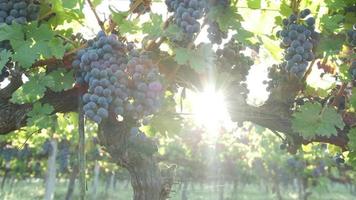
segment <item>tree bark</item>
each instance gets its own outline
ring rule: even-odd
[[[101,122],[99,133],[98,135],[100,142],[110,154],[113,160],[123,167],[127,169],[131,178],[131,183],[134,194],[134,200],[166,200],[169,196],[170,189],[173,183],[171,177],[163,177],[159,168],[158,167],[158,162],[154,156],[140,152],[129,144],[129,138],[130,122],[125,121],[125,123],[116,121],[116,119],[112,119]],[[165,173],[168,174],[173,177],[173,173]]]
[[[52,152],[50,152],[47,164],[48,168],[46,177],[45,190],[44,200],[52,200],[54,199],[54,195],[56,179],[56,165],[57,147],[57,142],[55,139],[51,139],[50,143],[52,146]]]

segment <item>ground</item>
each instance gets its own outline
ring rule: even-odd
[[[33,180],[29,181],[20,181],[14,182],[12,186],[9,184],[6,185],[3,191],[1,191],[0,198],[2,200],[42,200],[44,192],[43,181],[41,180]],[[225,200],[275,200],[276,198],[275,194],[268,193],[263,189],[255,185],[252,185],[245,188],[237,194],[232,194],[231,186],[225,190]],[[356,196],[352,196],[348,189],[344,186],[335,184],[327,186],[329,191],[324,190],[319,192],[315,191],[309,200],[351,200],[356,199]],[[95,199],[106,200],[127,200],[132,199],[131,189],[127,188],[125,183],[119,182],[115,190],[112,188],[107,191],[105,195],[105,182],[101,182],[98,195]],[[218,192],[215,191],[213,186],[205,185],[203,189],[200,185],[196,185],[193,189],[189,187],[188,194],[188,200],[218,200]],[[67,184],[66,180],[62,180],[57,183],[55,197],[54,199],[65,199]],[[284,200],[296,200],[298,195],[294,192],[291,192],[287,190],[283,190],[283,194]],[[172,196],[171,200],[181,200],[181,191],[178,191],[178,187],[175,188],[171,195]],[[95,200],[91,192],[91,184],[89,183],[87,192],[88,196],[88,200]],[[79,199],[76,198],[78,190],[76,190],[75,197],[72,199]]]

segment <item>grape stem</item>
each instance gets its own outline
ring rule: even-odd
[[[347,84],[345,81],[340,88],[338,92],[334,98],[334,99],[331,105],[334,106],[336,106],[337,105],[339,101],[339,96],[340,98],[343,94],[347,86]]]
[[[94,6],[90,0],[87,0],[88,5],[89,3],[90,8],[94,14],[97,21],[103,32],[104,31],[105,33],[105,29],[104,24],[100,19],[96,11]]]
[[[313,59],[313,60],[310,64],[303,78],[302,77],[302,82],[305,82],[307,78],[311,72],[312,71],[312,67],[314,64],[316,60],[317,59]]]
[[[38,17],[38,21],[41,21],[45,19],[50,17],[51,15],[56,14],[52,11],[50,11],[48,12],[43,15]]]

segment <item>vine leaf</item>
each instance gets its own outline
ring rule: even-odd
[[[177,48],[175,51],[175,59],[179,65],[181,65],[188,64],[190,57],[189,59],[190,55],[190,51],[185,48]]]
[[[140,29],[139,25],[138,27],[139,19],[137,18],[132,20],[132,21],[127,19],[127,17],[129,14],[129,12],[125,12],[115,11],[111,6],[110,8],[112,15],[112,19],[115,23],[119,25],[119,27],[120,33],[124,34],[127,33],[132,34],[137,33]]]
[[[66,71],[66,70],[62,68],[53,71],[49,74],[47,75],[50,77],[54,80],[56,80],[57,81],[53,81],[53,85],[52,83],[47,86],[54,92],[59,92],[65,90],[70,89],[73,85],[75,81],[74,78],[73,71]]]
[[[342,129],[345,125],[342,118],[333,107],[327,107],[323,108],[319,103],[307,103],[301,107],[300,111],[294,113],[292,123],[292,129],[296,132],[300,133],[304,138],[312,138],[318,135],[323,136],[329,137],[337,134],[336,128]]]
[[[192,50],[184,48],[179,48],[175,50],[175,59],[178,64],[183,65],[190,65],[191,68],[198,72],[200,72],[209,67],[209,66],[213,66],[213,63],[216,58],[214,53],[212,49],[212,45],[210,44],[201,44],[203,45],[199,45],[197,49]]]
[[[339,66],[339,76],[341,80],[341,81],[346,82],[348,82],[352,80],[352,78],[349,72],[349,65],[346,63],[341,63]]]
[[[13,93],[11,100],[11,102],[20,104],[25,103],[31,103],[38,100],[43,97],[46,90],[46,87],[49,87],[54,88],[55,82],[51,76],[47,76],[43,73],[38,73],[31,77],[29,77],[29,81],[25,83]]]
[[[282,1],[280,5],[280,13],[282,16],[287,17],[293,13],[293,11],[289,4],[285,1]]]
[[[332,37],[334,38],[330,39],[330,36],[322,36],[320,39],[320,40],[317,47],[317,54],[323,55],[323,54],[327,53],[332,54],[336,54],[336,53],[341,51],[342,47],[342,46],[344,42],[342,38],[338,38]]]
[[[6,50],[2,50],[0,53],[0,72],[7,63],[12,54],[11,53],[10,51]]]
[[[329,33],[332,33],[339,29],[341,25],[340,23],[344,20],[344,16],[339,14],[335,15],[326,15],[322,16],[320,20],[320,24],[323,28],[325,30]]]
[[[279,46],[279,42],[272,39],[266,36],[262,35],[261,37],[258,37],[261,43],[263,43],[265,48],[266,48],[273,58],[274,59],[277,61],[282,59],[282,50]]]
[[[248,0],[247,3],[248,7],[252,9],[257,9],[261,8],[261,0]]]
[[[40,129],[47,128],[51,126],[52,125],[52,121],[50,120],[48,120],[48,116],[51,115],[54,110],[53,106],[52,106],[49,104],[42,104],[39,102],[35,102],[37,103],[34,103],[32,110],[28,112],[27,116],[29,117],[27,120],[27,125],[30,126],[36,126]]]
[[[54,56],[57,58],[62,58],[65,52],[65,48],[62,41],[55,37],[55,33],[49,25],[45,24],[38,25],[36,22],[27,26],[21,26],[17,24],[9,25],[5,25],[0,27],[0,41],[9,40],[13,50],[14,50],[13,60],[18,62],[24,68],[29,68],[35,61],[37,59],[41,57],[50,58]]]
[[[243,20],[243,19],[241,15],[236,12],[238,11],[229,7],[227,8],[222,7],[224,6],[216,6],[212,8],[211,9],[208,14],[208,19],[214,21],[216,21],[219,25],[220,29],[225,32],[229,30],[230,29],[237,30],[241,28],[241,23],[239,22]]]
[[[163,20],[161,15],[155,14],[150,14],[150,21],[146,22],[142,24],[142,32],[148,34],[147,38],[148,37],[150,39],[154,39],[159,37],[163,32],[163,28],[161,27],[163,23]]]
[[[172,40],[181,41],[184,39],[184,34],[181,28],[179,28],[176,24],[172,24],[172,22],[164,31],[163,36],[165,36],[172,39]]]

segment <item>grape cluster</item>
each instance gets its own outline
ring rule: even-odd
[[[13,158],[17,156],[17,150],[11,146],[9,145],[7,145],[1,149],[0,156],[2,158],[6,161],[7,161],[7,162],[12,160]]]
[[[345,163],[345,160],[343,155],[341,154],[336,154],[333,158],[333,159],[337,165],[340,165]]]
[[[15,22],[19,24],[25,24],[30,21],[36,20],[38,17],[40,8],[39,5],[35,4],[32,2],[28,0],[0,0],[0,24],[5,23],[9,25]]]
[[[59,143],[59,149],[57,158],[59,162],[59,170],[60,172],[64,172],[68,170],[69,162],[70,151],[69,150],[69,142],[65,139]]]
[[[282,39],[281,48],[285,49],[284,56],[285,62],[282,63],[282,67],[287,71],[295,75],[300,78],[303,76],[308,66],[308,62],[312,61],[314,59],[313,48],[316,44],[315,45],[317,35],[318,35],[315,31],[315,19],[312,17],[305,18],[311,13],[309,9],[305,9],[298,14],[300,15],[293,14],[287,19],[283,19],[283,30],[277,32],[277,36]]]
[[[353,47],[356,47],[356,24],[354,24],[352,29],[347,32],[347,40],[349,44]]]
[[[206,4],[204,0],[165,0],[169,12],[174,12],[174,16],[173,16],[175,24],[178,25],[189,38],[193,38],[194,34],[199,32],[200,30],[200,23],[197,21],[203,17],[206,6]]]
[[[247,48],[241,44],[234,39],[232,39],[224,45],[223,48],[219,48],[216,52],[217,58],[217,65],[219,66],[219,70],[222,72],[232,73],[235,78],[236,78],[237,82],[236,81],[237,88],[235,88],[238,92],[246,98],[248,93],[247,86],[245,82],[250,68],[253,64],[253,60],[249,57],[245,55],[241,52]]]
[[[30,148],[28,144],[25,144],[23,148],[19,151],[18,152],[18,158],[21,160],[26,160],[30,157],[32,153]]]
[[[146,55],[137,53],[132,43],[126,44],[120,42],[114,34],[108,36],[104,33],[100,32],[95,40],[90,43],[89,47],[79,52],[72,64],[74,68],[78,69],[77,81],[85,83],[89,85],[88,92],[83,95],[84,109],[85,115],[97,123],[101,123],[103,119],[108,118],[110,113],[124,117],[129,117],[136,120],[144,119],[147,116],[152,114],[157,111],[159,106],[162,92],[162,86],[159,80],[160,78],[158,68]]]
[[[151,155],[158,151],[157,146],[157,145],[142,132],[136,127],[132,127],[130,131],[129,143],[131,147],[132,148],[147,155]]]
[[[219,26],[219,24],[215,21],[208,20],[208,26],[209,26],[207,30],[208,34],[208,39],[212,42],[210,43],[221,44],[222,42],[222,40],[227,38],[227,32],[222,31]],[[211,9],[211,8],[220,6],[221,7],[224,9],[226,9],[230,4],[230,0],[215,0],[211,1],[208,1],[206,12],[208,13]]]
[[[146,1],[145,0],[141,2],[132,12],[134,13],[145,14],[146,12],[150,12],[151,10],[150,6],[151,2],[150,0]],[[130,8],[135,5],[138,0],[130,0]]]
[[[226,39],[228,37],[227,32],[222,31],[219,26],[219,24],[215,21],[213,21],[209,23],[209,26],[207,30],[208,34],[208,38],[212,43],[221,44],[223,39]]]
[[[47,140],[42,144],[42,150],[40,154],[42,155],[46,155],[47,156],[51,154],[53,150],[52,144],[51,143],[49,139],[45,139]]]

